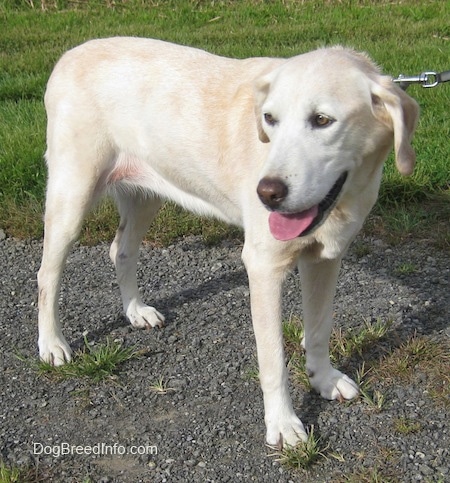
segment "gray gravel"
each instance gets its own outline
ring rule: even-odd
[[[319,460],[308,473],[287,469],[276,462],[264,444],[262,396],[257,382],[250,375],[256,368],[255,346],[249,314],[249,293],[238,242],[225,242],[219,247],[205,247],[199,238],[187,238],[164,249],[142,247],[139,274],[144,299],[154,304],[168,319],[163,330],[141,331],[130,329],[121,312],[118,289],[106,245],[91,247],[76,246],[69,259],[60,300],[64,332],[73,348],[82,347],[84,332],[92,343],[104,343],[109,336],[127,345],[149,350],[145,357],[124,363],[116,380],[97,383],[75,379],[59,382],[38,376],[31,366],[17,358],[17,353],[30,359],[37,358],[36,274],[40,263],[41,243],[16,241],[0,236],[1,281],[0,316],[1,333],[0,374],[0,456],[7,465],[34,468],[44,481],[79,482],[248,481],[267,482],[312,481],[342,481],[362,471],[382,478],[364,481],[450,481],[450,438],[449,405],[434,403],[418,377],[413,384],[379,384],[388,402],[382,412],[369,411],[362,401],[345,404],[325,401],[313,393],[292,387],[294,404],[302,421],[328,444],[327,457]],[[414,333],[427,334],[440,340],[449,339],[449,254],[430,248],[426,242],[411,241],[391,248],[379,240],[360,238],[346,257],[338,286],[335,316],[344,328],[363,326],[364,320],[394,320],[389,337],[373,349],[375,354],[391,351]],[[33,454],[35,447],[58,448],[63,444],[95,447],[98,443],[127,449],[145,445],[157,446],[157,454],[138,455],[52,454]],[[293,273],[286,282],[285,314],[301,313],[298,278]],[[419,431],[404,436],[393,430],[393,421],[401,416],[420,422]],[[151,386],[162,377],[173,390],[159,395]],[[408,262],[417,268],[401,275],[398,267]],[[361,359],[345,370],[354,377]]]

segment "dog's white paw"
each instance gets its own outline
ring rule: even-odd
[[[303,425],[299,418],[293,413],[277,420],[271,421],[266,421],[267,430],[266,439],[266,445],[280,449],[287,446],[294,446],[300,442],[306,442],[308,438],[307,434]]]
[[[58,336],[46,337],[40,337],[38,342],[40,358],[44,361],[55,366],[60,366],[72,360],[72,350],[62,334]]]
[[[137,328],[146,328],[161,327],[164,325],[165,317],[154,308],[140,303],[131,304],[126,311],[126,315],[128,319],[133,326]]]
[[[321,373],[312,373],[310,377],[310,381],[313,388],[324,398],[330,400],[334,400],[336,399],[340,401],[353,399],[359,395],[359,386],[350,378],[334,368],[330,368],[325,374]]]

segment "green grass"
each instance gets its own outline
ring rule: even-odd
[[[366,369],[364,358],[367,351],[386,337],[391,326],[391,321],[377,320],[373,322],[365,321],[361,327],[344,331],[340,328],[334,328],[330,339],[330,359],[337,367],[345,364],[350,360],[355,357],[362,362],[356,374],[356,381],[360,388],[360,398],[369,410],[380,411],[384,408],[386,401],[384,395],[377,389],[373,387],[375,380],[371,373],[371,369]],[[286,349],[289,359],[288,368],[295,383],[307,391],[312,390],[306,370],[306,362],[303,348],[301,344],[304,336],[304,331],[302,323],[298,318],[292,317],[283,324],[283,332]]]
[[[394,272],[399,275],[407,275],[415,273],[418,271],[418,267],[414,264],[410,262],[406,262],[399,265],[395,268]]]
[[[157,380],[150,385],[150,389],[154,392],[160,395],[166,395],[167,393],[175,391],[175,389],[170,387],[169,385],[169,381],[166,381],[161,375]]]
[[[364,361],[360,368],[357,372],[356,382],[360,389],[360,395],[362,400],[368,408],[377,412],[381,412],[385,408],[386,399],[384,395],[378,390],[372,388],[372,378],[368,377],[370,373],[370,369],[366,370]]]
[[[413,335],[405,339],[398,334],[390,321],[384,322],[378,320],[371,323],[365,321],[359,328],[344,331],[338,329],[333,331],[330,344],[331,358],[337,368],[341,369],[355,380],[360,389],[360,396],[353,401],[345,404],[355,404],[361,407],[366,414],[381,413],[386,415],[383,420],[389,421],[393,431],[401,438],[406,438],[409,434],[419,438],[423,427],[420,421],[395,414],[396,403],[393,398],[393,388],[415,385],[422,388],[424,400],[437,411],[445,411],[450,405],[450,378],[448,369],[450,362],[450,344],[448,340],[431,336]],[[401,480],[398,470],[401,455],[398,448],[380,445],[375,448],[362,450],[345,456],[328,447],[309,450],[301,444],[293,448],[282,449],[278,460],[288,467],[303,471],[311,468],[316,463],[319,456],[340,461],[349,458],[355,459],[354,469],[351,473],[341,474],[336,473],[335,481],[339,483],[350,482],[396,482]],[[305,367],[305,359],[301,345],[304,334],[301,320],[292,316],[283,326],[286,350],[289,361],[288,366],[292,383],[306,391],[311,391]],[[357,463],[370,457],[374,462],[369,468]],[[307,443],[318,441],[317,436]],[[410,267],[403,269],[409,274]]]
[[[358,364],[359,368],[356,372],[356,381],[360,387],[361,399],[369,410],[382,411],[387,403],[385,396],[377,387],[381,385],[388,386],[395,384],[412,384],[419,373],[426,378],[425,386],[430,399],[438,405],[450,406],[450,378],[448,371],[450,360],[450,343],[444,339],[437,341],[428,336],[413,335],[401,344],[396,345],[396,337],[391,330],[391,321],[376,320],[375,322],[364,322],[360,328],[344,330],[334,327],[330,342],[330,359],[336,367]],[[282,325],[286,350],[289,359],[288,366],[294,382],[306,391],[312,390],[306,371],[306,364],[302,342],[304,334],[302,323],[298,318],[292,317]],[[381,357],[377,346],[382,350]]]
[[[398,483],[399,481],[398,476],[392,476],[388,475],[377,467],[373,468],[363,468],[357,469],[351,474],[344,477],[335,483]]]
[[[308,470],[318,459],[326,457],[325,453],[329,446],[323,446],[320,439],[314,433],[314,427],[312,426],[309,432],[307,441],[298,443],[294,446],[286,446],[270,455],[275,457],[276,461],[289,468],[295,470]]]
[[[118,343],[107,340],[106,344],[99,345],[92,348],[86,340],[84,349],[77,352],[71,362],[60,366],[54,366],[51,364],[40,360],[37,365],[37,370],[40,375],[55,377],[57,379],[82,378],[87,378],[96,382],[113,377],[117,370],[119,365],[129,360],[141,356],[142,352],[138,351],[134,348],[124,348]]]
[[[312,0],[301,2],[290,0],[266,2],[262,0],[219,1],[189,0],[150,2],[139,0],[0,0],[0,117],[2,124],[0,131],[0,226],[11,235],[22,237],[38,237],[42,235],[42,216],[46,174],[43,156],[45,149],[45,114],[42,102],[46,82],[55,63],[64,51],[91,38],[118,35],[128,35],[154,37],[203,48],[221,55],[243,57],[259,55],[290,56],[321,46],[339,43],[367,51],[388,73],[396,77],[399,73],[416,74],[424,70],[448,70],[449,27],[450,3],[427,0],[406,2],[331,0],[326,2]],[[422,115],[414,143],[418,156],[417,170],[411,178],[403,178],[396,172],[392,158],[387,162],[378,205],[368,229],[393,240],[410,234],[433,238],[441,247],[449,244],[449,192],[450,126],[447,107],[450,102],[450,84],[428,91],[415,86],[408,90],[421,105]],[[236,236],[236,231],[229,232],[223,225],[210,222],[205,229],[203,221],[170,206],[162,212],[155,225],[164,231],[151,230],[147,240],[163,244],[187,233],[203,234],[211,243],[225,236]],[[115,211],[108,205],[89,218],[82,239],[89,244],[112,237],[117,221]]]
[[[339,361],[345,358],[349,358],[356,354],[362,356],[365,350],[369,348],[375,343],[385,337],[391,326],[391,320],[384,321],[378,318],[375,322],[364,321],[363,326],[357,329],[350,328],[344,332],[341,327],[333,328],[331,347],[331,356],[332,361]]]
[[[331,338],[330,347],[330,357],[332,361],[337,362],[348,359],[356,354],[362,356],[363,352],[377,342],[385,337],[393,323],[389,320],[384,321],[378,318],[376,321],[372,322],[364,320],[361,327],[354,329],[350,328],[345,331],[339,327],[334,327]],[[283,333],[288,352],[302,352],[301,342],[304,336],[304,329],[301,320],[297,317],[293,316],[283,324]]]
[[[47,480],[46,479],[45,475],[40,474],[40,471],[38,467],[33,468],[29,467],[23,468],[25,467],[12,466],[8,465],[0,459],[0,483],[41,483]]]
[[[399,417],[394,420],[393,423],[394,430],[399,434],[404,435],[413,434],[419,432],[422,428],[422,424],[416,420],[410,419],[403,417]]]
[[[439,406],[450,407],[450,377],[448,369],[450,365],[450,344],[447,339],[435,340],[428,336],[422,336],[414,335],[384,357],[372,367],[373,375],[376,379],[381,380],[388,384],[414,384],[418,378],[423,378],[422,384],[427,394],[434,403]]]
[[[21,475],[21,472],[19,468],[15,467],[12,468],[7,466],[2,462],[0,462],[0,483],[19,483],[24,480],[23,479],[23,475]]]

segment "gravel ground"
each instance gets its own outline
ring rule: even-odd
[[[59,382],[37,375],[31,366],[17,358],[17,354],[36,360],[37,352],[36,273],[40,264],[41,242],[20,242],[6,238],[0,241],[0,262],[3,269],[0,284],[1,351],[0,356],[0,456],[7,465],[34,469],[43,481],[68,482],[138,482],[207,481],[308,482],[371,481],[450,481],[450,438],[449,405],[436,403],[427,392],[423,379],[416,377],[413,383],[379,385],[388,402],[381,412],[370,411],[361,400],[350,404],[325,401],[315,394],[292,386],[294,406],[306,426],[314,425],[314,431],[328,447],[327,458],[320,458],[309,471],[287,469],[270,456],[265,446],[262,397],[258,383],[249,375],[256,369],[255,346],[250,319],[247,279],[240,257],[240,243],[228,242],[213,248],[204,246],[199,238],[191,237],[163,249],[142,247],[139,274],[144,300],[151,301],[168,319],[163,330],[141,331],[131,329],[121,313],[118,289],[106,245],[91,247],[76,246],[68,261],[61,297],[61,311],[65,335],[75,349],[82,346],[84,331],[92,343],[104,343],[109,336],[123,341],[125,345],[148,349],[147,356],[124,363],[116,379],[97,383],[76,379]],[[393,319],[392,329],[382,345],[392,350],[415,333],[429,335],[442,342],[449,339],[449,254],[429,248],[427,242],[409,242],[390,248],[380,240],[359,238],[344,261],[336,299],[336,320],[345,328],[362,326],[364,320]],[[285,315],[301,312],[298,277],[293,273],[286,282]],[[392,428],[397,417],[419,422],[418,430],[401,435]],[[127,454],[76,454],[79,450],[96,452],[102,443]],[[159,395],[151,386],[163,376],[173,390]],[[83,448],[58,457],[57,451],[77,444]],[[128,454],[146,445],[154,447],[145,456]],[[399,271],[403,263],[416,269]],[[355,368],[350,368],[349,375],[355,377]]]

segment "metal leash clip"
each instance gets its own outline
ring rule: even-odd
[[[416,76],[407,76],[400,74],[397,79],[393,79],[393,83],[398,83],[401,88],[405,90],[412,84],[421,84],[425,88],[429,88],[436,87],[440,83],[439,79],[439,75],[435,72],[424,72]]]

